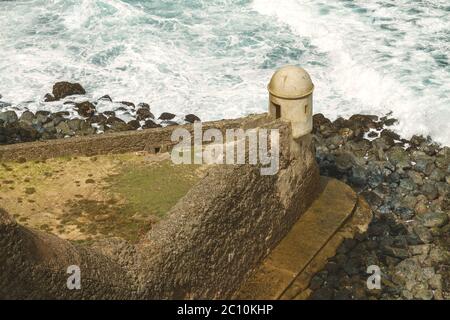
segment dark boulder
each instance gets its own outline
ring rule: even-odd
[[[113,116],[112,116],[107,119],[106,124],[111,125],[115,125],[119,123],[122,124],[127,124],[123,120],[117,117]]]
[[[35,117],[35,116],[32,112],[28,111],[24,111],[20,117],[19,119],[22,123],[23,122],[27,123],[31,125],[32,124]]]
[[[16,113],[14,111],[10,110],[11,111],[0,112],[0,120],[4,120],[2,121],[6,124],[14,123],[18,121],[18,117]]]
[[[144,108],[150,110],[150,105],[146,103],[139,103],[138,106],[138,108]]]
[[[75,107],[77,111],[80,116],[88,118],[93,116],[94,115],[96,110],[94,105],[90,102],[88,101],[86,101],[75,105]]]
[[[54,99],[59,100],[68,96],[73,95],[81,95],[86,94],[86,92],[84,88],[78,83],[62,82],[58,82],[54,84],[52,94],[53,92]]]
[[[150,118],[154,119],[154,115],[151,113],[149,109],[141,107],[141,108],[138,109],[136,113],[137,120],[145,120]]]
[[[66,111],[61,111],[54,113],[55,116],[60,117],[66,117],[70,116],[70,112]]]
[[[106,123],[107,119],[107,117],[103,114],[99,114],[92,116],[89,120],[90,123],[93,123],[102,124]]]
[[[112,102],[112,98],[108,95],[105,95],[101,97],[97,100],[109,101]]]
[[[171,120],[175,118],[175,114],[170,113],[166,112],[165,112],[161,114],[158,119],[161,120]]]
[[[156,128],[161,127],[161,125],[156,123],[152,120],[146,120],[144,125],[141,127],[144,129]]]
[[[125,101],[121,101],[120,103],[129,107],[135,108],[135,104],[131,102]]]
[[[186,115],[184,119],[185,121],[190,123],[199,122],[201,121],[199,117],[193,114],[189,114],[187,115]]]
[[[138,130],[136,129],[140,128],[140,124],[139,121],[135,120],[132,120],[127,123],[127,124],[129,128],[133,130]]]
[[[69,127],[72,131],[79,131],[81,128],[81,123],[84,121],[80,119],[72,119],[67,122],[67,123]]]
[[[57,101],[57,100],[52,94],[48,93],[44,96],[44,102],[50,102]]]

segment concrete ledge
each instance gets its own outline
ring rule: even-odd
[[[362,198],[358,198],[357,194],[347,185],[337,180],[323,177],[321,181],[322,187],[321,195],[316,199],[308,210],[301,217],[282,241],[275,247],[262,264],[242,286],[236,295],[237,299],[301,299],[309,296],[307,289],[312,276],[323,268],[328,258],[334,256],[337,248],[344,239],[351,237],[357,232],[364,232],[372,217],[370,209]]]
[[[72,156],[91,156],[101,154],[120,153],[140,151],[148,151],[157,153],[170,150],[175,143],[171,141],[171,135],[174,130],[178,128],[185,128],[193,133],[193,124],[178,126],[171,126],[163,128],[157,128],[138,131],[131,131],[101,134],[89,136],[24,143],[0,146],[0,161],[16,161],[22,158],[28,160],[39,160],[57,157]],[[216,128],[223,131],[227,129],[238,128],[250,128],[259,126],[266,121],[266,114],[260,114],[237,119],[215,121],[202,123],[204,129],[212,128]]]

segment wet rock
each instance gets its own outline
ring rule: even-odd
[[[146,120],[144,125],[141,127],[144,129],[156,128],[161,127],[161,125],[156,123],[152,120]]]
[[[104,111],[103,114],[108,117],[115,117],[116,115],[117,114],[113,111]]]
[[[130,130],[131,128],[127,125],[129,124],[125,123],[116,122],[112,124],[111,124],[109,128],[113,131],[117,132]]]
[[[98,114],[94,115],[89,119],[90,123],[102,124],[106,123],[107,119],[107,117],[105,115],[101,114]]]
[[[430,212],[419,216],[418,218],[422,223],[425,227],[432,228],[438,228],[443,226],[447,224],[449,220],[447,214],[439,212]]]
[[[59,100],[55,98],[52,94],[48,93],[44,96],[44,102],[51,102]]]
[[[119,123],[122,124],[127,124],[123,120],[119,118],[114,116],[111,116],[107,119],[106,124],[111,125],[115,125]]]
[[[433,241],[433,237],[430,231],[425,226],[421,225],[417,225],[413,227],[414,234],[415,233],[421,241],[425,244],[431,243]]]
[[[35,116],[32,112],[28,111],[24,111],[21,116],[20,115],[19,121],[30,124],[30,126],[33,122]]]
[[[422,193],[430,200],[433,200],[437,198],[439,194],[437,189],[434,183],[426,182],[421,188]]]
[[[431,172],[430,176],[429,176],[431,180],[438,181],[444,181],[445,177],[445,175],[444,171],[438,168],[436,168]]]
[[[318,289],[314,292],[313,293],[310,298],[312,300],[329,300],[333,299],[334,295],[334,291],[330,288],[326,287]]]
[[[58,116],[63,118],[66,117],[70,116],[70,112],[66,111],[60,111],[55,113],[54,112],[54,116]]]
[[[331,123],[331,121],[322,114],[320,113],[318,113],[313,115],[313,126],[316,128],[318,128],[323,125],[330,125]]]
[[[86,92],[82,86],[78,83],[63,82],[59,82],[54,84],[53,89],[53,95],[56,100],[59,100],[71,95],[82,95],[86,94]]]
[[[84,101],[86,102],[79,103],[75,105],[75,108],[80,116],[87,118],[92,117],[95,113],[96,109],[94,105],[90,102],[88,101]]]
[[[421,174],[415,171],[411,170],[407,173],[409,177],[415,184],[419,185],[423,185],[423,179]]]
[[[351,171],[352,173],[350,177],[349,176],[349,181],[356,186],[361,187],[363,187],[367,182],[367,178],[368,178],[366,170],[363,166],[356,165],[352,167]]]
[[[73,132],[70,128],[67,122],[60,122],[56,127],[56,131],[64,137],[65,136],[72,135],[73,133]]]
[[[132,120],[127,123],[127,124],[130,129],[135,130],[139,128],[140,128],[140,124],[139,121],[135,120]]]
[[[161,114],[158,119],[161,120],[171,120],[175,118],[175,115],[171,113],[165,112]]]
[[[412,179],[408,178],[407,178],[400,180],[400,187],[406,190],[411,191],[416,189],[417,187],[417,186]]]
[[[435,165],[434,164],[434,160],[433,158],[421,153],[417,152],[413,153],[414,161],[415,161],[414,168],[416,171],[423,173],[428,176],[429,176],[434,169]]]
[[[401,147],[392,147],[391,149],[386,152],[389,161],[394,165],[399,168],[406,168],[410,167],[410,158],[407,152]]]
[[[381,137],[385,137],[391,140],[400,140],[400,136],[396,133],[391,130],[387,129],[384,129],[380,134]]]
[[[109,95],[105,95],[101,97],[97,100],[100,100],[112,102],[113,101],[111,97]]]
[[[424,142],[427,140],[422,136],[418,135],[413,135],[410,140],[411,145],[415,146],[415,147],[419,146]]]
[[[72,119],[67,122],[67,123],[70,129],[75,132],[80,130],[81,128],[81,123],[84,121],[80,119]]]
[[[130,130],[130,127],[122,119],[115,117],[109,117],[106,122],[106,123],[112,131],[125,131]]]
[[[140,102],[142,103],[140,103],[136,106],[139,108],[144,108],[150,110],[150,105],[146,103]]]
[[[0,112],[0,121],[1,119],[4,123],[5,124],[9,124],[14,123],[18,121],[18,117],[15,111],[9,110],[11,111],[8,111]]]
[[[135,104],[131,102],[125,101],[121,101],[120,103],[126,106],[130,107],[134,109],[135,108]]]
[[[335,160],[337,169],[341,171],[346,171],[352,168],[352,167],[354,163],[354,157],[351,153],[347,152],[344,152],[337,155]]]
[[[153,119],[154,119],[154,115],[152,114],[148,108],[142,107],[138,109],[136,113],[137,119],[139,121],[145,120],[150,118]]]
[[[187,122],[192,123],[201,121],[199,117],[193,114],[189,114],[185,116],[184,120]]]

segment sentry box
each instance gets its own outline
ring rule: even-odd
[[[292,134],[294,139],[299,138],[311,132],[313,127],[312,115],[313,101],[313,95],[314,85],[308,73],[303,68],[291,65],[283,67],[276,71],[272,77],[268,86],[269,96],[269,116],[275,119],[280,118],[291,122],[292,126]]]

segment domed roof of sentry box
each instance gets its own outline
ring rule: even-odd
[[[288,65],[281,68],[274,73],[268,86],[268,89],[271,94],[277,97],[287,99],[298,99],[310,95],[314,89],[314,85],[311,80],[310,76],[303,68],[292,65]]]

